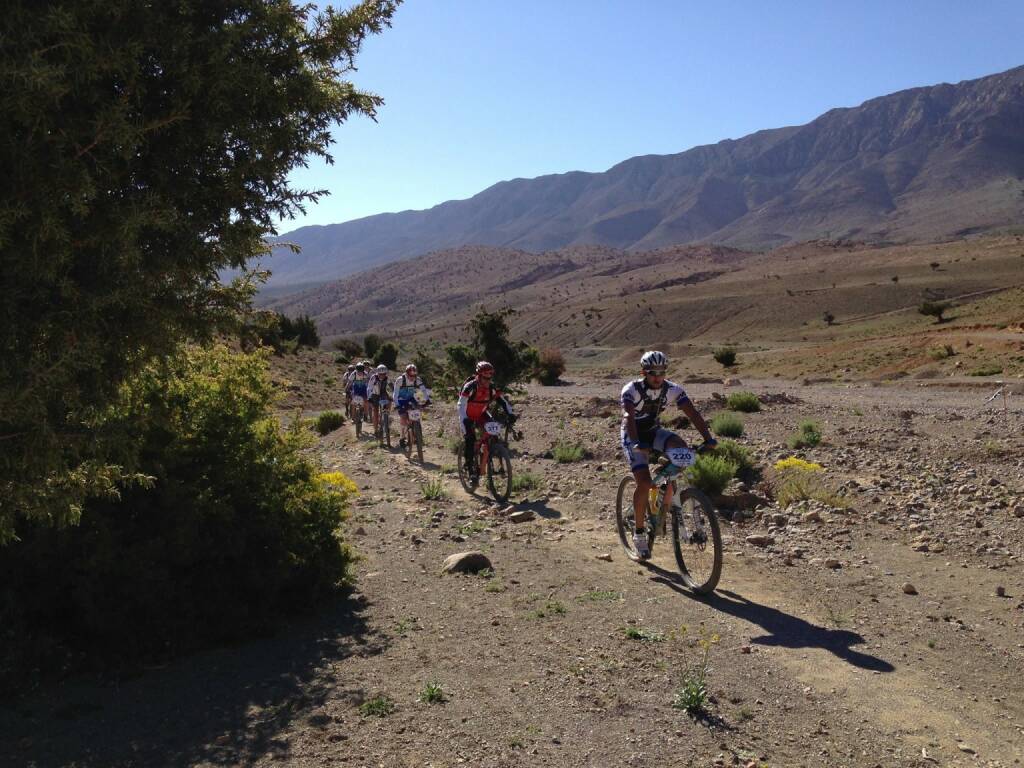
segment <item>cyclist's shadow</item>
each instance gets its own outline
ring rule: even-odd
[[[754,602],[736,593],[726,590],[719,590],[708,596],[696,596],[685,587],[678,575],[648,562],[643,565],[656,574],[651,580],[664,584],[679,593],[700,600],[715,609],[757,625],[770,634],[751,638],[751,644],[789,648],[820,648],[828,651],[852,665],[866,670],[882,672],[892,672],[896,669],[891,663],[875,656],[855,650],[852,646],[865,643],[863,636],[853,631],[825,628],[777,609]]]

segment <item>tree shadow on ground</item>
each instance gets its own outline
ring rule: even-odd
[[[780,610],[754,602],[734,592],[722,589],[708,596],[696,595],[685,587],[679,575],[648,562],[643,564],[655,574],[651,580],[665,585],[677,592],[705,603],[714,609],[759,626],[769,634],[750,639],[752,644],[790,648],[819,648],[830,652],[839,658],[858,668],[881,672],[892,672],[896,669],[891,663],[872,655],[855,650],[853,646],[863,644],[865,639],[858,633],[847,630],[825,628]]]
[[[118,765],[177,766],[192,764],[246,766],[267,758],[288,759],[291,748],[288,732],[297,727],[325,727],[332,720],[325,712],[327,703],[340,701],[345,707],[362,702],[364,693],[355,680],[350,686],[338,678],[337,662],[352,655],[372,655],[384,651],[384,640],[368,630],[363,615],[367,605],[362,598],[340,599],[321,614],[283,626],[278,635],[177,660],[167,666],[115,684],[78,680],[45,689],[19,701],[0,705],[0,764],[87,768]]]

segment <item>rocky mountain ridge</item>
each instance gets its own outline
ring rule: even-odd
[[[1024,66],[999,74],[965,82],[910,89],[873,99],[855,108],[832,109],[806,125],[768,130],[671,155],[650,155],[631,158],[602,173],[576,172],[500,182],[470,198],[445,202],[428,210],[381,214],[330,226],[300,228],[279,238],[302,247],[302,254],[280,254],[271,260],[272,286],[334,279],[385,263],[442,249],[477,243],[535,253],[577,245],[601,245],[635,251],[700,241],[756,250],[817,238],[849,238],[868,241],[922,242],[1003,229],[1024,224]]]

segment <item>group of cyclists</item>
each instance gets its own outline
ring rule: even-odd
[[[706,423],[681,386],[665,378],[669,360],[663,352],[653,350],[645,353],[640,360],[641,377],[628,382],[621,391],[622,420],[620,435],[623,454],[636,481],[633,499],[635,518],[634,547],[639,558],[649,558],[650,552],[644,525],[647,502],[653,484],[648,463],[652,450],[663,455],[674,465],[681,468],[692,462],[692,452],[681,437],[660,425],[660,415],[670,401],[685,414],[704,439],[705,448],[717,445]],[[347,401],[361,397],[366,420],[378,427],[380,407],[392,402],[405,428],[408,423],[407,410],[430,404],[431,391],[420,377],[416,366],[410,363],[393,382],[389,381],[387,367],[379,364],[375,370],[369,360],[349,365],[344,378]],[[463,439],[465,465],[473,476],[480,471],[474,464],[474,450],[477,432],[488,421],[493,419],[493,408],[501,408],[508,424],[514,423],[517,417],[507,397],[494,383],[495,367],[485,360],[476,364],[474,375],[463,382],[458,399],[458,420]]]

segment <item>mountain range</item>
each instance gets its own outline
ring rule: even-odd
[[[831,110],[805,125],[772,129],[671,155],[649,155],[630,158],[601,173],[576,172],[500,182],[468,199],[449,201],[426,210],[382,214],[333,225],[302,227],[277,238],[301,247],[297,255],[278,249],[268,265],[274,273],[268,286],[274,289],[332,280],[392,261],[464,245],[485,245],[536,253],[574,246],[606,246],[631,252],[690,243],[713,243],[752,251],[821,238],[881,242],[924,242],[1007,229],[1024,224],[1024,66],[971,81],[915,88],[870,100],[857,107]]]

